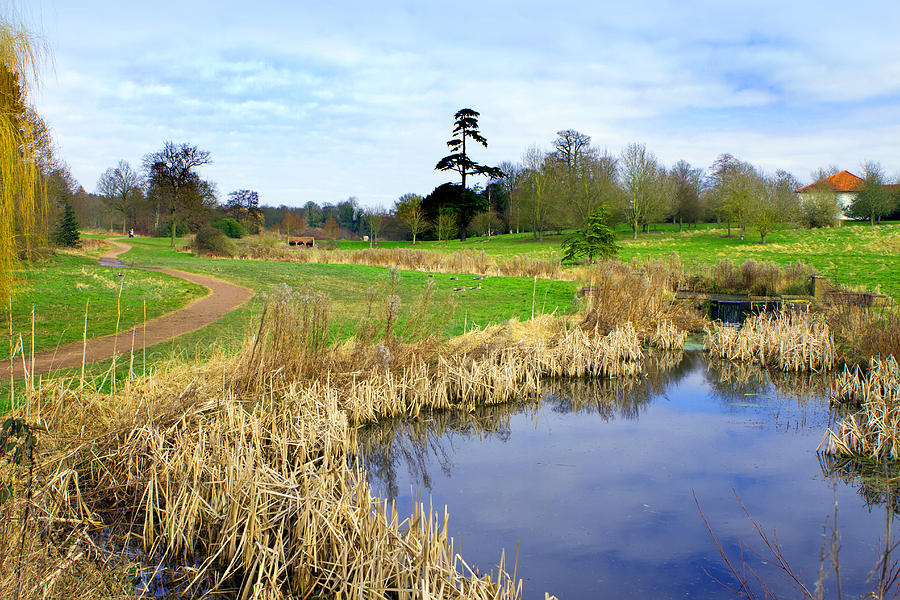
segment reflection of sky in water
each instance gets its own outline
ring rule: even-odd
[[[448,506],[457,547],[468,563],[490,570],[504,547],[511,560],[519,543],[518,573],[524,578],[526,598],[542,598],[545,591],[567,598],[637,598],[734,597],[703,573],[728,577],[691,496],[693,490],[722,544],[735,556],[741,540],[760,550],[761,544],[733,495],[734,488],[751,513],[770,534],[774,529],[787,557],[811,587],[815,585],[824,523],[833,511],[833,482],[822,474],[815,450],[828,424],[827,404],[822,399],[799,400],[758,382],[730,388],[721,385],[699,357],[690,357],[675,371],[635,391],[628,409],[598,411],[596,402],[565,412],[568,403],[561,395],[548,397],[539,409],[523,406],[486,410],[509,435],[477,433],[438,416],[444,433],[430,438],[425,451],[408,439],[394,439],[394,453],[381,452],[380,475],[371,477],[376,493],[391,495],[383,477],[387,469],[394,475],[399,513],[409,514],[412,489],[437,507]],[[875,561],[884,519],[882,508],[869,509],[853,487],[837,483],[843,592],[849,596],[866,592],[864,582]],[[754,561],[772,587],[794,597],[777,572]],[[417,456],[407,466],[399,447]]]

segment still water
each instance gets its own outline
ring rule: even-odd
[[[865,581],[876,562],[886,530],[887,502],[882,493],[847,466],[839,466],[816,452],[831,419],[821,378],[767,374],[746,368],[711,364],[700,353],[689,353],[668,368],[648,366],[648,375],[638,380],[611,382],[550,382],[544,397],[468,413],[438,412],[417,422],[399,421],[366,428],[360,438],[361,453],[376,494],[396,501],[401,514],[408,514],[414,497],[449,509],[451,532],[464,559],[486,572],[496,565],[504,548],[510,561],[518,551],[518,569],[527,599],[542,599],[547,591],[563,600],[583,598],[736,598],[711,577],[734,584],[700,515],[694,494],[724,550],[739,564],[741,544],[762,551],[764,547],[736,496],[772,538],[776,538],[796,574],[813,590],[818,576],[824,526],[833,522],[836,501],[843,596],[860,596],[874,587]],[[744,551],[745,561],[782,597],[799,597],[768,560]],[[834,596],[834,576],[829,563],[825,597]]]

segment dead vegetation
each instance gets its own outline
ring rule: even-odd
[[[834,367],[838,360],[838,353],[830,327],[821,314],[805,310],[795,311],[784,310],[775,314],[763,313],[748,318],[740,328],[722,327],[707,330],[707,346],[712,357],[732,361],[748,362],[763,366],[771,366],[786,371],[798,372],[803,371],[825,372]]]
[[[770,261],[758,262],[751,258],[744,261],[740,266],[736,265],[728,258],[722,258],[715,263],[700,269],[699,273],[685,278],[681,289],[699,292],[738,294],[746,294],[760,296],[771,296],[779,294],[792,295],[812,295],[811,278],[818,273],[814,268],[801,260],[783,266]]]
[[[834,384],[833,403],[846,404],[855,410],[841,419],[833,429],[829,429],[827,451],[834,454],[863,457],[879,460],[900,460],[900,367],[893,357],[884,359],[872,358],[867,370],[863,371],[858,365],[851,369],[846,367]]]
[[[561,279],[570,279],[569,270],[563,269],[558,259],[545,259],[526,256],[498,257],[480,251],[465,249],[450,253],[424,249],[402,248],[389,248],[346,250],[305,250],[291,249],[278,239],[246,242],[239,246],[236,256],[240,258],[316,264],[346,264],[389,267],[435,273],[468,273],[491,276],[516,276]]]
[[[472,331],[454,340],[392,335],[392,295],[355,337],[340,345],[328,344],[329,305],[326,298],[282,289],[271,295],[256,330],[238,357],[199,365],[174,367],[167,373],[147,378],[132,376],[110,396],[77,381],[52,380],[28,389],[16,415],[39,430],[32,472],[15,465],[0,531],[0,553],[11,558],[0,563],[0,597],[125,597],[136,583],[144,589],[163,578],[165,590],[196,597],[216,589],[238,598],[336,597],[347,598],[519,598],[522,591],[511,562],[500,556],[493,574],[473,571],[456,552],[448,534],[447,515],[420,503],[408,517],[373,496],[364,473],[352,465],[358,426],[396,416],[415,417],[424,412],[450,408],[468,410],[538,394],[543,377],[623,378],[643,371],[642,334],[657,337],[661,346],[675,346],[680,336],[661,297],[646,291],[642,306],[661,309],[638,328],[627,318],[638,313],[592,304],[579,320],[549,316]],[[157,574],[143,569],[159,565]]]

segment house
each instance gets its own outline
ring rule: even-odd
[[[829,189],[834,192],[842,208],[842,219],[848,219],[849,208],[866,181],[848,171],[844,170],[819,181],[796,190],[801,203],[811,199],[814,194],[824,188]]]
[[[842,208],[841,220],[848,220],[850,207],[858,194],[865,184],[865,180],[843,169],[843,171],[796,190],[801,203],[811,199],[815,193],[821,191],[824,187],[834,193],[839,201]],[[884,186],[893,193],[897,192],[900,185],[893,184]]]

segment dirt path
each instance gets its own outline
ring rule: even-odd
[[[42,375],[58,369],[82,365],[82,355],[86,364],[135,351],[198,329],[210,324],[242,305],[254,295],[251,290],[214,277],[167,269],[149,269],[184,279],[205,287],[211,292],[182,308],[150,320],[118,334],[88,339],[85,347],[83,341],[72,342],[54,349],[34,354],[33,375]],[[110,241],[118,248],[100,257],[99,265],[129,268],[118,261],[117,257],[131,248],[128,244],[116,241]],[[20,354],[14,363],[15,377],[19,378],[26,375]],[[0,365],[0,380],[8,380],[10,371],[9,360],[4,360]],[[32,371],[32,358],[27,356],[28,370]]]

